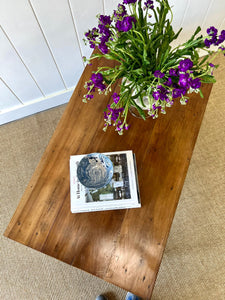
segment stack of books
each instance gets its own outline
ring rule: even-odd
[[[113,177],[109,184],[100,189],[88,188],[80,183],[77,176],[77,168],[80,161],[85,155],[74,155],[70,157],[70,188],[71,210],[72,213],[79,213],[84,212],[99,211],[120,209],[137,208],[141,206],[137,174],[136,161],[134,153],[130,150],[127,151],[111,152],[102,153],[109,157],[113,164]]]

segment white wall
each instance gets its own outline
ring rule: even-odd
[[[68,101],[84,68],[82,56],[89,56],[91,51],[82,41],[84,32],[96,25],[96,15],[100,13],[111,14],[112,10],[123,0],[42,0],[0,0],[0,124],[1,124],[59,105]],[[169,0],[173,6],[174,19],[173,23],[176,30],[182,26],[184,29],[180,37],[180,42],[190,36],[199,24],[205,32],[207,27],[213,25],[221,30],[225,28],[225,0]]]

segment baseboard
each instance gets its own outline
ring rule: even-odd
[[[30,102],[26,104],[14,107],[9,110],[3,111],[0,114],[0,125],[1,125],[20,119],[39,112],[58,106],[66,103],[69,101],[74,89],[74,87],[68,90],[60,92],[61,93],[54,94],[48,97],[34,101]]]

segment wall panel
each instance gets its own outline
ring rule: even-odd
[[[41,89],[44,94],[47,95],[56,91],[65,89],[65,87],[46,43],[29,3],[27,0],[1,0],[0,5],[5,8],[0,10],[0,23],[20,55]]]
[[[204,24],[205,17],[207,13],[212,0],[196,1],[191,0],[181,1],[176,0],[172,0],[170,3],[173,1],[174,5],[174,10],[173,8],[174,16],[174,23],[173,21],[175,31],[176,31],[181,27],[183,28],[181,33],[180,34],[179,39],[177,39],[176,44],[181,43],[191,37],[198,26],[202,27]],[[200,34],[205,35],[205,28],[202,28],[202,30]],[[183,8],[182,10],[182,6],[183,4]]]
[[[220,27],[225,17],[225,1],[223,0],[211,0],[211,2],[207,12],[204,16],[204,20],[203,29],[205,30],[212,25],[218,28],[219,27]],[[225,28],[221,28],[221,29],[225,29]]]
[[[13,108],[15,107],[22,106],[21,102],[19,100],[14,94],[6,85],[3,81],[3,80],[0,79],[0,111],[8,108],[9,107]]]
[[[108,15],[112,15],[113,11],[116,10],[117,7],[119,3],[122,3],[122,1],[118,0],[104,0],[104,4],[105,14]]]
[[[1,47],[0,56],[0,76],[4,81],[13,91],[20,100],[25,103],[35,98],[43,97],[43,95],[20,58],[14,48],[1,28],[0,29],[0,49]],[[5,101],[2,98],[1,101]]]
[[[47,42],[55,60],[55,62],[67,88],[75,85],[83,70],[82,56],[77,38],[76,30],[72,19],[69,5],[67,1],[58,1],[56,6],[55,0],[48,0],[47,2],[44,0],[31,0],[30,2],[32,6]]]
[[[182,24],[185,14],[186,11],[189,5],[189,0],[184,0],[180,1],[176,0],[169,0],[169,2],[172,8],[173,16],[173,27],[176,33],[179,30]]]
[[[73,0],[69,0],[75,24],[80,42],[82,53],[83,56],[89,57],[92,52],[92,50],[84,44],[83,40],[84,36],[84,33],[90,29],[97,26],[97,22],[96,15],[99,14],[103,14],[103,1],[101,0],[81,1]]]
[[[34,114],[41,111],[67,103],[72,95],[73,91],[73,89],[69,89],[67,90],[59,93],[53,94],[49,97],[30,102],[25,105],[21,105],[14,108],[14,107],[9,108],[4,111],[4,113],[0,113],[0,124],[5,124],[12,121]]]

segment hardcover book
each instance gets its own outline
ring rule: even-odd
[[[131,150],[126,151],[112,152],[102,153],[109,157],[113,164],[113,176],[109,184],[99,189],[91,188],[87,188],[79,182],[77,175],[77,168],[81,159],[86,155],[74,155],[70,157],[70,189],[71,211],[73,213],[77,213],[95,211],[99,211],[121,209],[136,208],[141,207],[136,164],[135,156]]]

